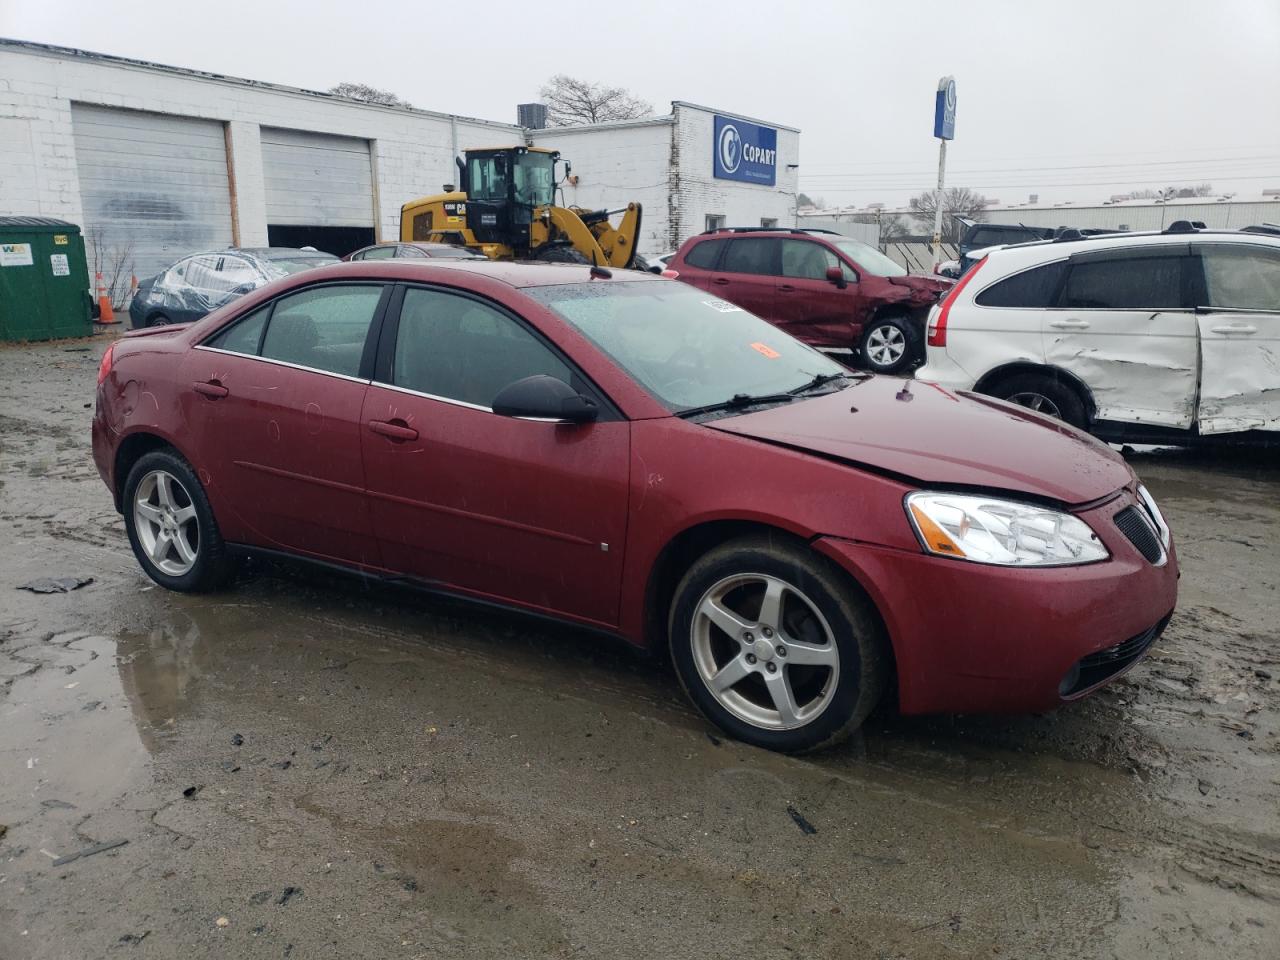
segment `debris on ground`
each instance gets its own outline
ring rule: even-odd
[[[230,925],[230,920],[225,916],[219,916],[215,922],[216,926],[220,928],[224,928]]]
[[[192,798],[203,789],[203,785],[194,785],[186,788],[182,791],[183,796],[188,799]]]
[[[94,577],[68,577],[52,578],[47,577],[35,579],[16,588],[40,594],[67,593],[93,583]]]
[[[302,895],[302,888],[293,886],[286,886],[281,895],[276,902],[278,906],[285,906],[293,897]]]
[[[94,845],[74,853],[55,859],[51,865],[57,867],[67,864],[76,860],[96,855],[124,845],[128,843],[129,839],[120,839],[118,840],[105,842]]]
[[[231,738],[231,744],[237,747],[241,746],[245,742],[243,737],[240,733],[235,733]]]
[[[261,905],[267,902],[272,896],[271,891],[263,890],[252,895],[248,898],[250,903],[254,905]]]
[[[118,941],[120,944],[133,945],[138,945],[150,934],[151,930],[147,930],[139,934],[134,934],[130,933],[121,936]]]
[[[817,830],[793,805],[788,804],[786,810],[792,819],[805,835],[810,835],[816,834]]]

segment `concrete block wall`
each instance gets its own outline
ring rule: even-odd
[[[640,202],[643,206],[638,250],[642,254],[659,254],[668,251],[671,176],[669,157],[674,118],[668,117],[649,121],[548,129],[529,132],[536,146],[559,150],[572,164],[578,185],[564,184],[564,204],[592,209],[620,209],[630,202]],[[617,224],[621,215],[611,218]]]
[[[780,227],[796,226],[796,197],[798,186],[798,169],[788,165],[799,164],[799,131],[764,121],[676,101],[673,105],[673,114],[676,122],[672,166],[678,170],[678,182],[673,193],[672,215],[668,224],[671,249],[675,249],[687,238],[706,229],[706,217],[713,214],[725,216],[725,226],[760,226],[762,218],[776,219]],[[714,117],[718,115],[734,117],[777,129],[777,164],[776,185],[772,187],[716,178],[713,174]]]
[[[398,237],[400,205],[413,198],[438,191],[443,183],[454,180],[453,147],[455,136],[459,146],[520,143],[524,134],[516,125],[353,103],[304,91],[97,56],[58,51],[15,42],[0,42],[0,147],[0,214],[52,216],[83,224],[70,109],[72,101],[221,121],[229,127],[230,164],[236,185],[235,212],[241,245],[252,245],[266,242],[266,217],[259,130],[264,125],[369,139],[377,173],[375,224],[381,239]]]

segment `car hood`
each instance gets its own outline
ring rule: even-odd
[[[889,282],[895,285],[905,287],[916,293],[928,294],[935,297],[945,291],[950,289],[954,281],[948,278],[932,275],[909,274],[904,276],[890,277]]]
[[[978,395],[954,393],[934,384],[873,376],[837,392],[753,413],[707,422],[711,428],[828,457],[925,485],[997,489],[1076,505],[1104,498],[1131,482],[1133,474],[1122,458],[1108,447],[1074,428],[1011,404]]]

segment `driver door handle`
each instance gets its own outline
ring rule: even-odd
[[[1049,326],[1056,329],[1067,330],[1081,330],[1089,328],[1089,321],[1069,319],[1067,320],[1055,320],[1049,321]]]
[[[195,382],[192,387],[197,393],[214,400],[227,397],[229,394],[229,389],[222,385],[216,380],[202,382]]]
[[[387,421],[371,420],[368,425],[372,432],[398,442],[416,440],[419,435],[417,430],[409,426],[403,421]]]
[[[731,281],[727,278],[721,277],[717,277],[712,280],[712,284],[719,285],[728,285]]]
[[[777,291],[787,293],[796,291],[796,286],[789,284],[783,284],[778,286]]]
[[[1257,332],[1257,327],[1250,324],[1230,324],[1211,327],[1211,332],[1221,334],[1253,334]]]

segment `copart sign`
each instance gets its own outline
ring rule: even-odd
[[[714,148],[713,173],[716,178],[773,186],[776,182],[777,156],[777,130],[741,120],[717,115],[714,119]]]

